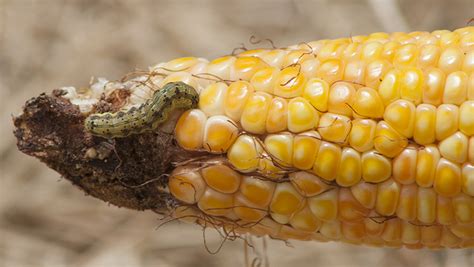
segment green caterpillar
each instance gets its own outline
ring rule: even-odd
[[[118,137],[125,137],[134,134],[138,134],[156,129],[158,126],[167,120],[171,112],[177,109],[190,109],[196,107],[200,97],[194,88],[182,82],[171,82],[164,85],[162,89],[155,92],[152,98],[148,100],[138,108],[134,107],[125,112],[93,114],[87,117],[84,123],[86,130],[95,135],[109,138]]]

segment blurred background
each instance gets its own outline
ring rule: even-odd
[[[330,0],[274,1],[270,0],[208,1],[137,0],[123,1],[0,0],[0,266],[244,266],[243,241],[226,242],[218,254],[212,255],[205,248],[202,230],[198,226],[174,223],[156,229],[160,222],[158,216],[150,212],[138,212],[117,208],[85,195],[37,160],[17,151],[12,131],[11,116],[19,113],[22,105],[29,98],[62,86],[86,86],[92,76],[116,79],[135,68],[145,68],[150,65],[182,56],[196,56],[212,58],[230,53],[243,42],[247,44],[251,35],[261,39],[270,38],[278,47],[305,41],[370,33],[377,31],[401,31],[447,29],[462,27],[474,16],[474,5],[472,0],[431,1],[427,0],[365,0],[355,1]],[[291,247],[280,241],[268,240],[266,254],[272,266],[474,266],[474,250],[441,251],[394,249],[378,249],[333,243],[291,242]],[[211,250],[218,249],[221,239],[210,230],[206,235],[206,242]],[[261,254],[265,251],[258,245],[257,252]]]

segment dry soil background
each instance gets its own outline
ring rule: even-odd
[[[305,41],[383,31],[396,31],[450,29],[464,26],[474,14],[473,0],[432,1],[390,0],[347,1],[337,0],[273,1],[269,0],[211,1],[153,1],[149,0],[107,1],[0,0],[0,221],[0,266],[209,266],[243,266],[244,262],[242,241],[228,242],[217,255],[210,255],[204,247],[201,229],[195,226],[180,224],[169,224],[157,230],[158,218],[155,214],[118,209],[85,195],[36,160],[17,152],[12,132],[11,115],[17,114],[25,100],[42,92],[64,85],[87,85],[91,76],[102,76],[114,79],[137,67],[144,68],[149,65],[177,57],[193,55],[211,58],[227,54],[254,35],[260,38],[271,38],[279,46]],[[267,255],[272,266],[474,266],[473,250],[456,250],[446,251],[377,249],[332,243],[315,243],[291,242],[293,249],[280,242],[268,241]],[[211,249],[218,247],[220,239],[210,233],[206,240]]]

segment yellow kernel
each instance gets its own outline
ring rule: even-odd
[[[199,99],[199,107],[205,114],[209,116],[218,115],[224,115],[224,101],[227,89],[227,85],[224,83],[218,82],[220,83],[215,83],[211,84],[207,87],[201,91]]]
[[[352,111],[351,107],[353,106],[354,96],[356,91],[353,85],[349,83],[343,82],[338,82],[333,84],[330,88],[328,102],[328,111],[330,112],[339,114],[347,116],[352,116]]]
[[[316,78],[311,78],[306,84],[303,93],[303,97],[308,100],[315,109],[320,112],[326,112],[328,107],[329,87],[328,83],[320,79]]]
[[[268,206],[272,198],[275,187],[275,183],[270,181],[264,180],[257,177],[247,176],[242,179],[240,187],[240,193],[248,199],[252,203],[256,205],[261,208],[264,208]]]
[[[321,65],[316,73],[316,77],[320,78],[325,81],[330,85],[335,82],[340,80],[343,78],[344,68],[344,64],[338,59],[329,59],[331,60],[324,61]]]
[[[361,160],[362,166],[362,178],[367,182],[375,183],[379,183],[384,181],[390,177],[392,173],[392,168],[390,160],[374,151],[370,151],[362,154]]]
[[[266,131],[269,133],[274,133],[283,131],[287,129],[288,125],[288,104],[285,99],[278,97],[274,97],[271,101],[268,111],[266,121]]]
[[[457,195],[461,192],[461,185],[462,181],[461,176],[461,169],[457,164],[453,163],[446,159],[442,158],[438,163],[436,170],[436,174],[433,186],[434,190],[439,194],[443,196],[450,197]]]
[[[336,174],[335,170],[337,170],[339,166],[341,158],[341,148],[331,143],[326,142],[322,142],[320,146],[319,151],[314,164],[313,169],[314,173],[324,179],[330,181],[335,179]]]
[[[266,152],[271,156],[272,160],[278,164],[278,165],[282,165],[289,168],[292,164],[293,146],[293,135],[289,134],[273,134],[269,135],[265,138],[264,145],[265,143]]]
[[[436,206],[437,222],[443,225],[449,225],[454,223],[455,221],[454,209],[453,207],[452,198],[439,195],[438,194],[436,201]]]
[[[409,184],[414,183],[416,178],[417,160],[417,156],[418,152],[416,147],[408,147],[403,150],[400,154],[393,159],[393,172],[392,174],[394,179],[398,182],[402,184]]]
[[[365,208],[359,201],[355,199],[350,189],[348,188],[340,188],[338,198],[338,207],[339,219],[343,221],[361,221],[366,218],[369,213],[369,209]]]
[[[290,100],[288,104],[288,129],[292,132],[296,133],[312,129],[318,125],[319,115],[311,104],[305,99],[301,97],[297,97]]]
[[[218,216],[224,216],[231,212],[234,206],[233,199],[233,194],[227,194],[221,193],[212,189],[209,186],[205,191],[201,198],[199,199],[198,204],[199,209],[209,215]]]
[[[426,146],[418,152],[417,162],[416,179],[417,184],[422,187],[431,187],[434,182],[436,171],[436,167],[440,158],[440,154],[438,149],[434,144]]]
[[[426,71],[425,77],[426,77],[425,81],[425,85],[423,91],[423,102],[427,104],[431,104],[436,106],[441,105],[444,92],[444,88],[446,76],[444,72],[439,69],[435,68],[431,68]]]
[[[274,94],[281,97],[286,98],[291,98],[301,96],[306,82],[306,78],[301,72],[299,68],[295,66],[291,66],[283,69],[278,75],[275,86],[274,90]]]
[[[263,68],[255,73],[251,79],[250,82],[255,89],[257,91],[261,91],[266,92],[273,95],[273,91],[276,83],[276,80],[280,71],[279,69],[272,67],[265,67],[267,68]]]
[[[319,123],[318,130],[324,140],[336,143],[345,143],[348,139],[351,128],[351,119],[345,116],[332,113],[324,113],[321,117]]]
[[[411,184],[409,185],[402,185],[400,192],[400,196],[398,206],[396,212],[397,216],[401,219],[408,221],[412,221],[416,219],[417,213],[416,206],[417,208],[417,194],[418,186],[415,184]]]
[[[289,178],[291,182],[295,188],[299,193],[305,197],[310,197],[315,196],[324,192],[329,189],[329,185],[318,177],[305,171],[300,171],[289,174]]]
[[[204,129],[207,119],[205,114],[201,110],[197,109],[192,109],[183,113],[176,124],[175,131],[175,136],[178,143],[183,148],[191,150],[195,150],[201,148],[203,143]]]
[[[242,172],[249,172],[254,171],[258,167],[260,155],[262,150],[261,146],[255,141],[253,137],[246,135],[240,135],[233,144],[228,151],[227,156],[230,163],[237,169]]]
[[[308,198],[308,205],[312,212],[318,219],[323,221],[328,222],[336,220],[338,212],[338,192],[337,188],[332,190],[329,190],[314,197]]]
[[[290,224],[297,230],[299,230],[309,232],[313,232],[317,231],[320,227],[322,222],[318,220],[311,211],[308,206],[309,205],[305,205],[305,207],[301,210],[295,213],[290,220]]]
[[[342,186],[351,186],[356,184],[360,181],[362,169],[361,156],[355,149],[345,147],[342,152],[341,161],[336,180],[337,183]]]
[[[374,140],[376,125],[377,125],[374,120],[366,119],[357,119],[352,121],[352,125],[349,137],[350,146],[360,152],[364,152],[369,150],[373,148]]]
[[[469,136],[473,136],[474,134],[474,101],[465,101],[461,106],[459,112],[459,127],[460,131]]]
[[[376,60],[367,64],[365,74],[365,86],[368,87],[372,88],[377,89],[381,83],[382,79],[391,68],[392,67],[391,63],[386,60]]]
[[[416,104],[421,103],[422,99],[423,88],[424,82],[424,77],[422,71],[418,68],[412,67],[408,67],[403,69],[403,74],[400,87],[400,95],[402,99],[408,100]]]
[[[266,119],[272,98],[269,94],[262,92],[254,92],[249,98],[247,102],[244,107],[240,121],[243,128],[245,130],[252,133],[261,134],[265,133],[266,127]]]
[[[225,102],[224,111],[226,116],[237,122],[239,121],[246,103],[247,101],[254,91],[254,88],[248,82],[242,81],[238,81],[233,83],[228,87],[227,92],[225,98]]]
[[[416,143],[423,145],[430,144],[435,141],[436,134],[435,130],[436,124],[436,107],[432,105],[426,104],[421,104],[416,107],[416,111],[414,129],[413,137]]]
[[[249,56],[250,57],[244,56],[239,56],[234,63],[234,79],[239,80],[244,80],[249,81],[255,73],[259,70],[268,66],[264,61],[257,57]]]
[[[394,65],[413,65],[416,61],[418,55],[417,46],[414,44],[406,44],[404,45],[403,45],[399,48],[396,51],[393,59]]]
[[[440,141],[453,134],[458,131],[459,113],[459,109],[456,105],[448,104],[442,104],[437,108],[436,121],[436,139]]]
[[[200,174],[196,171],[192,169],[185,167],[177,167],[172,173],[169,179],[168,185],[171,193],[175,198],[188,204],[193,204],[198,202],[204,193],[206,185]]]
[[[378,184],[377,193],[377,197],[375,205],[375,210],[380,214],[386,216],[390,216],[394,214],[398,205],[399,198],[400,192],[400,185],[392,179],[390,179]]]
[[[319,149],[321,142],[321,138],[318,132],[314,131],[309,131],[311,132],[307,132],[294,136],[293,159],[293,166],[299,169],[308,170],[312,168],[316,159]]]
[[[449,47],[442,51],[441,53],[438,64],[438,68],[439,68],[443,71],[449,74],[449,73],[460,70],[464,59],[464,55],[460,48],[453,47]]]
[[[209,73],[214,75],[224,80],[230,80],[231,78],[231,70],[236,58],[232,56],[226,56],[219,58],[215,59],[208,63],[206,69],[203,73]]]
[[[377,185],[373,183],[364,182],[362,179],[359,183],[351,187],[351,191],[354,197],[365,207],[369,209],[374,209],[377,193]]]
[[[366,67],[365,66],[365,62],[361,60],[355,60],[347,63],[345,67],[345,71],[344,73],[343,80],[348,81],[354,83],[361,84],[364,82],[365,72]]]
[[[412,137],[414,128],[416,107],[413,103],[405,100],[397,100],[386,107],[384,115],[384,120],[398,132],[404,136],[408,138]]]
[[[474,196],[474,165],[468,163],[463,166],[462,171],[462,191],[466,194],[470,196]]]
[[[396,69],[391,69],[393,70],[388,71],[383,78],[378,89],[378,92],[385,106],[396,100],[400,98],[400,90],[402,73],[400,70]]]
[[[456,132],[456,133],[450,136],[443,140],[439,144],[439,149],[441,156],[453,162],[462,164],[467,161],[468,145],[468,140],[467,136],[460,132]]]
[[[270,206],[270,212],[290,216],[300,208],[304,202],[303,203],[303,198],[294,188],[291,183],[286,182],[284,183],[277,183]]]
[[[393,157],[399,154],[408,144],[408,140],[386,122],[381,120],[377,125],[375,132],[374,142],[374,146],[377,151],[384,155],[388,157]]]
[[[202,169],[201,173],[204,179],[209,186],[214,189],[222,193],[235,193],[238,189],[240,185],[241,177],[239,174],[227,166],[225,165],[213,165]]]
[[[382,118],[384,113],[384,106],[382,101],[377,91],[368,87],[364,87],[357,90],[355,94],[352,107],[354,112],[355,116],[358,116],[370,118]]]
[[[468,77],[466,73],[461,71],[453,72],[447,76],[445,85],[444,90],[443,99],[443,103],[448,104],[454,104],[460,106],[466,99],[467,95],[467,91]]]
[[[217,115],[209,118],[206,123],[204,132],[203,145],[206,150],[213,153],[225,153],[235,140],[238,135],[238,129],[233,121],[225,116]]]
[[[418,57],[418,65],[421,67],[425,67],[436,66],[438,65],[438,61],[441,51],[438,45],[428,44],[421,47],[420,50]]]

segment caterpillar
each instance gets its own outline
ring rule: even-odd
[[[190,109],[196,107],[199,100],[199,96],[196,90],[192,87],[182,82],[170,82],[163,86],[162,90],[157,90],[150,99],[138,107],[133,107],[129,110],[125,112],[108,113],[93,114],[87,117],[84,122],[85,129],[89,132],[94,135],[110,138],[119,137],[125,137],[134,134],[138,134],[156,129],[158,126],[167,120],[171,112],[177,109]]]

